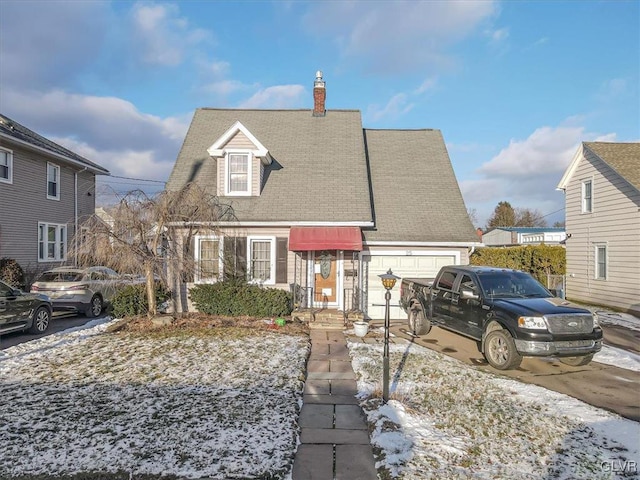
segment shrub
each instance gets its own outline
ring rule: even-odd
[[[547,275],[564,275],[566,271],[566,249],[561,246],[537,245],[520,246],[504,248],[500,247],[485,247],[477,249],[470,257],[470,265],[484,265],[522,270],[531,274],[537,279],[546,285]]]
[[[14,287],[24,287],[24,272],[22,268],[16,260],[9,258],[5,257],[0,259],[0,279],[4,281],[10,285]]]
[[[268,317],[291,315],[291,294],[287,291],[274,288],[266,288],[256,285],[248,284],[242,280],[230,279],[212,284],[196,285],[189,290],[190,298],[198,310],[203,313],[215,315],[232,316]]]
[[[113,315],[120,318],[125,317],[146,314],[149,312],[149,307],[146,292],[146,284],[143,283],[139,284],[129,285],[119,288],[112,300]],[[170,294],[160,283],[156,282],[155,294],[157,306],[170,298]]]

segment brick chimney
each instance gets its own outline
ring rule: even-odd
[[[325,107],[326,94],[325,83],[322,77],[322,71],[316,71],[316,77],[314,83],[313,98],[314,96],[314,105],[313,116],[325,116],[326,112]]]

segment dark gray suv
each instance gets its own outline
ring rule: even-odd
[[[20,290],[16,289],[0,280],[0,334],[10,333],[10,332],[26,330],[33,334],[44,333],[48,328],[51,321],[52,311],[52,305],[50,299],[45,295],[41,294],[27,293]]]

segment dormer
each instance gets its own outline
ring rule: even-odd
[[[216,159],[218,184],[217,192],[218,196],[259,196],[261,192],[262,179],[264,175],[264,168],[273,162],[269,152],[259,140],[240,122],[236,121],[207,151],[212,158]]]

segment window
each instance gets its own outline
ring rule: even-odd
[[[586,180],[582,182],[582,213],[592,213],[592,180]]]
[[[595,272],[595,278],[597,279],[606,280],[607,276],[607,249],[606,245],[596,245],[595,250],[595,266],[596,264]]]
[[[437,288],[440,289],[452,290],[456,277],[456,272],[448,271],[443,272],[438,281]]]
[[[220,276],[221,254],[221,243],[220,239],[213,237],[196,237],[196,258],[197,270],[196,279],[200,282],[208,282],[218,280]]]
[[[227,172],[226,185],[226,194],[231,195],[250,195],[251,180],[250,155],[247,153],[227,153],[226,172]]]
[[[252,238],[250,237],[248,241],[248,249],[249,247],[248,258],[250,259],[249,272],[249,281],[254,281],[266,284],[275,284],[275,238]]]
[[[60,182],[60,167],[54,164],[47,163],[47,198],[52,199],[59,200],[60,196],[59,186]]]
[[[43,223],[38,223],[38,257],[39,261],[57,261],[66,259],[66,225]]]
[[[13,167],[13,155],[11,151],[0,148],[0,182],[7,183],[12,183]]]

